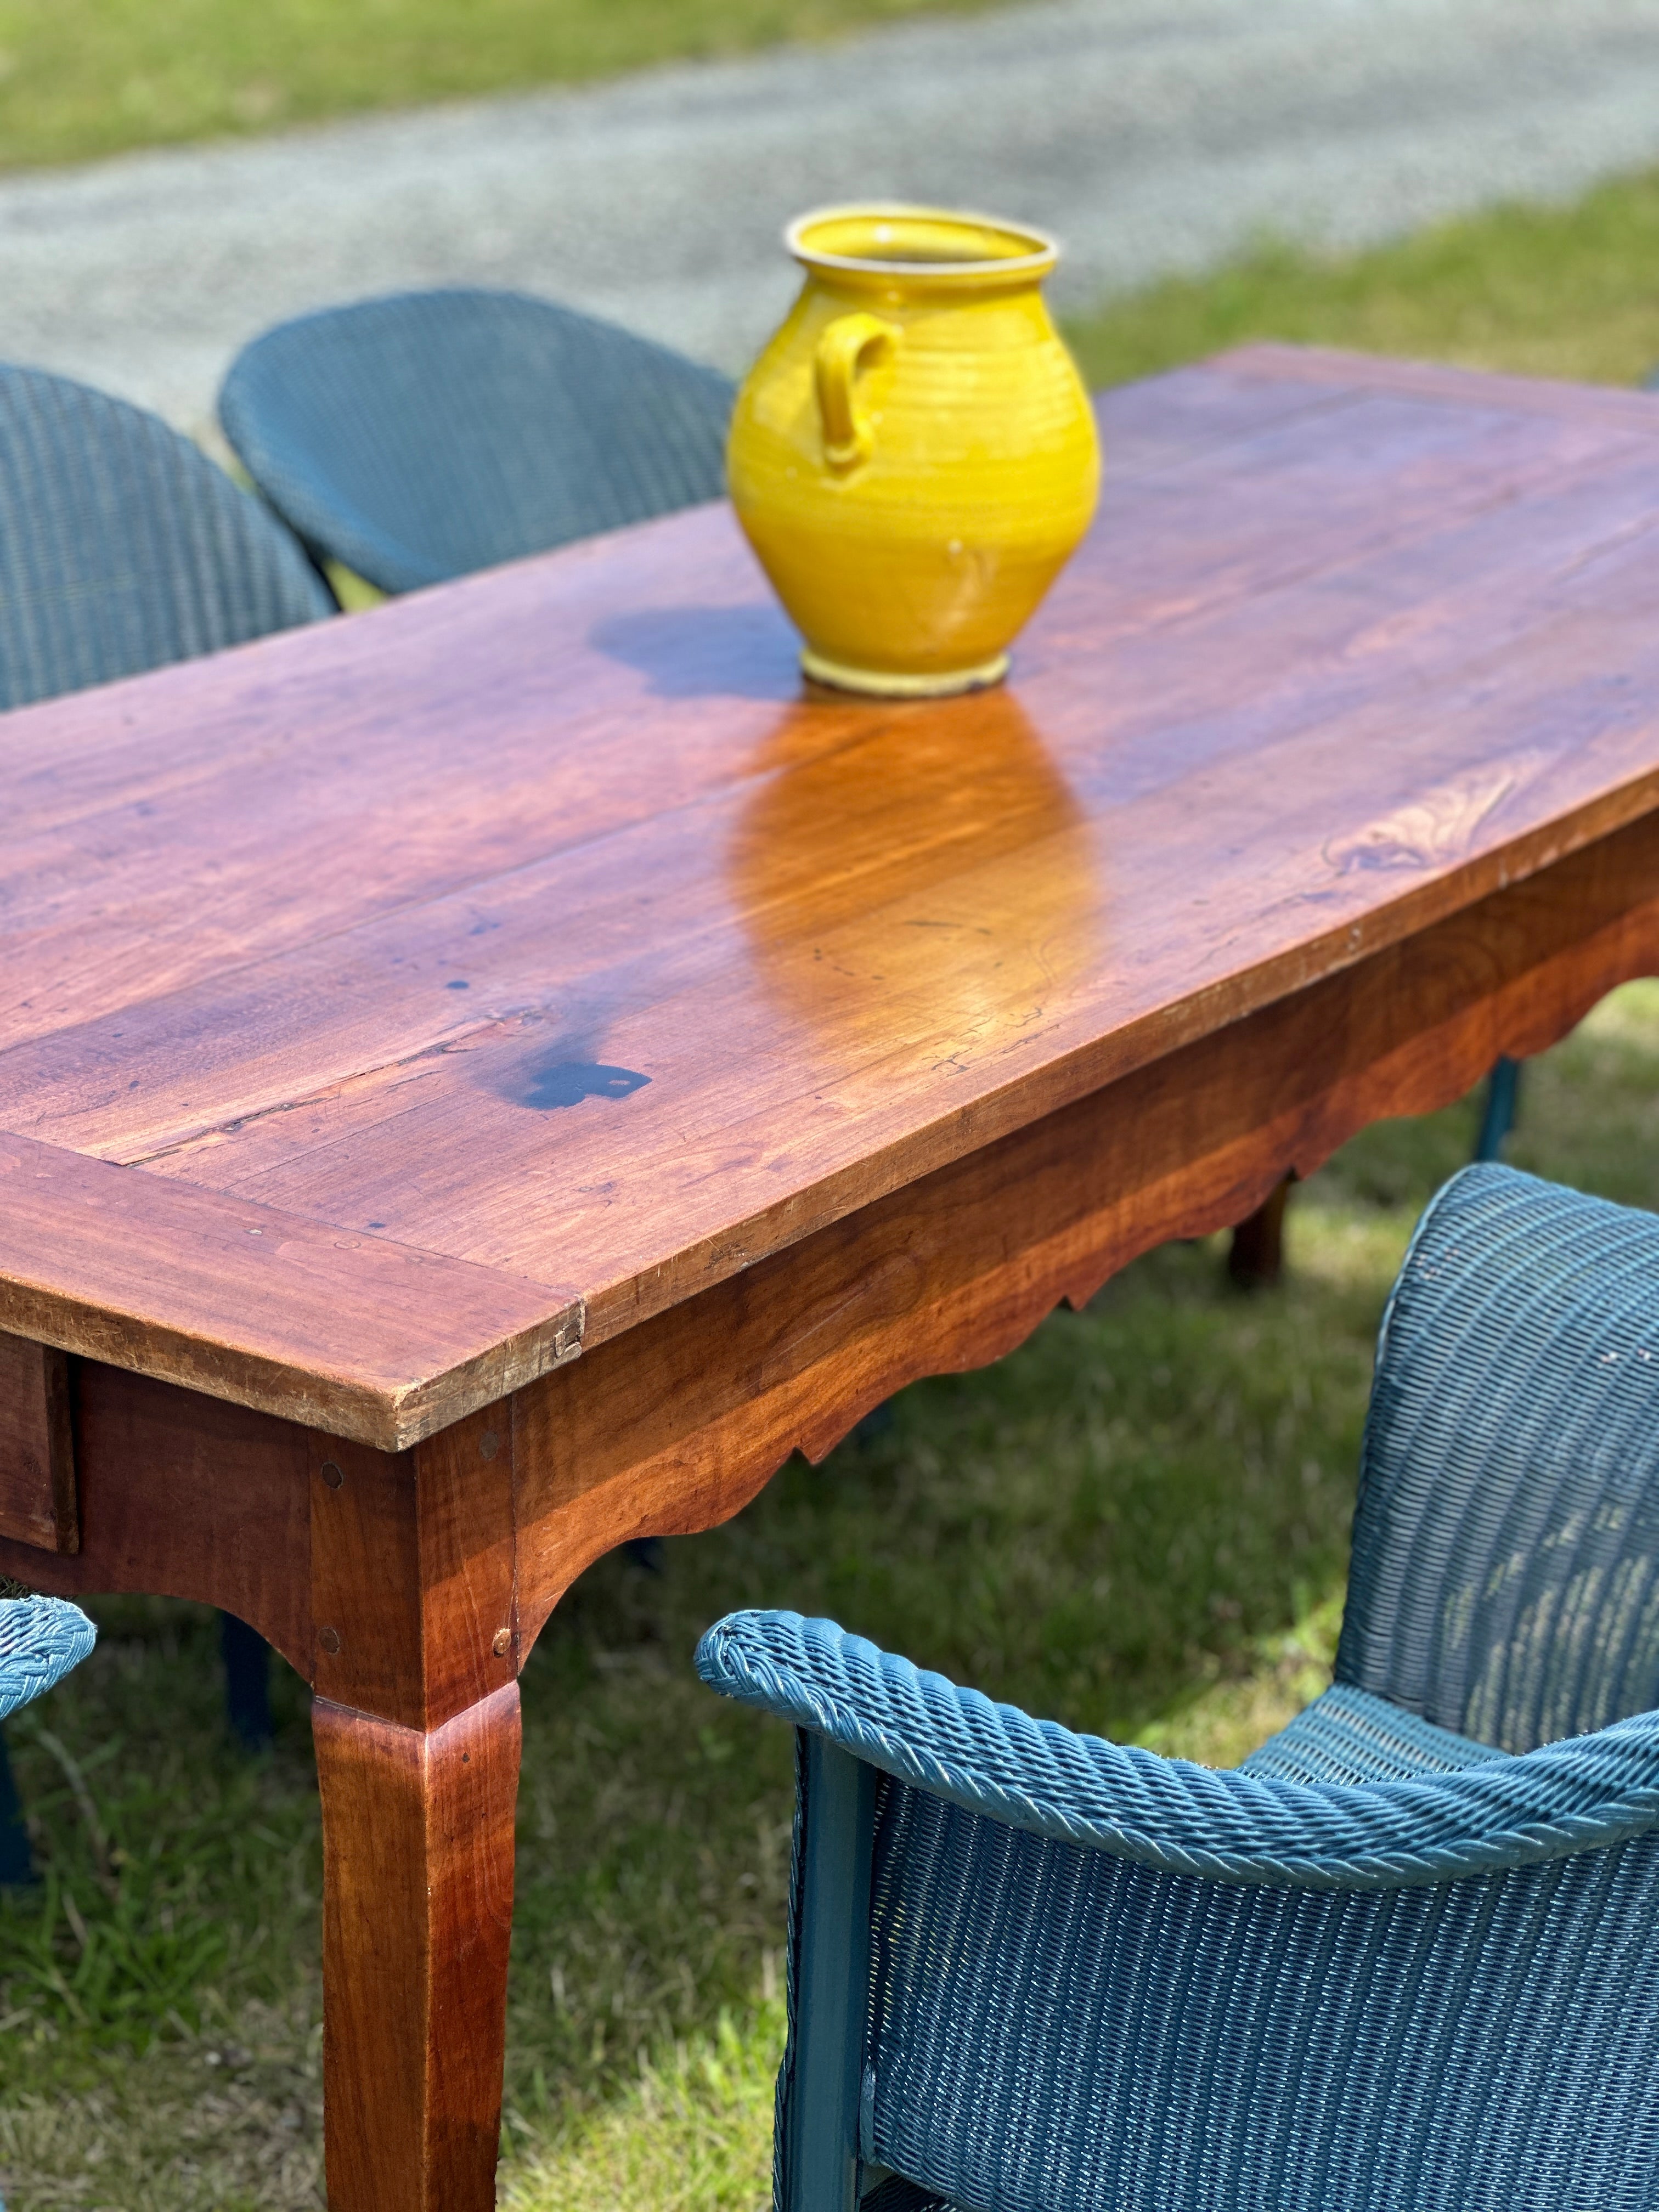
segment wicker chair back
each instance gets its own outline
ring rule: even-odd
[[[289,533],[191,444],[153,415],[82,385],[43,371],[0,363],[0,711],[243,642],[333,611],[326,589]]]
[[[1597,1730],[1623,1716],[1659,1707],[1659,1219],[1495,1166],[1477,1166],[1449,1182],[1421,1222],[1385,1313],[1364,1449],[1348,1595],[1336,1676],[1432,1723],[1511,1753]]]
[[[250,343],[231,366],[218,403],[223,431],[265,497],[319,556],[337,560],[385,592],[404,592],[720,495],[725,436],[733,392],[725,377],[621,328],[552,303],[504,291],[454,289],[394,295],[317,313],[276,326]]]
[[[1659,1716],[1656,1705],[1655,1457],[1659,1429],[1659,1222],[1493,1166],[1455,1178],[1420,1224],[1386,1316],[1365,1448],[1347,1617],[1336,1685],[1236,1772],[1221,1774],[1030,1719],[823,1623],[775,1612],[731,1615],[702,1639],[697,1664],[710,1685],[796,1723],[799,1787],[788,1955],[790,2035],[779,2083],[775,2199],[782,2212],[1648,2212],[1659,2166]]]

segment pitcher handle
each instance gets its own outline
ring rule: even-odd
[[[856,404],[856,384],[860,371],[891,349],[902,336],[898,327],[871,313],[852,313],[833,320],[821,333],[815,353],[816,392],[823,427],[825,459],[832,470],[846,472],[868,459],[873,447],[873,431],[867,414]]]

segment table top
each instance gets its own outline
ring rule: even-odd
[[[1098,523],[1019,647],[1006,688],[956,701],[891,706],[803,692],[791,633],[723,505],[701,508],[337,621],[0,718],[0,1326],[392,1448],[410,1442],[868,1200],[1475,899],[1659,803],[1659,399],[1285,349],[1255,348],[1102,398],[1107,473]]]

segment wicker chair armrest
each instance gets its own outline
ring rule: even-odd
[[[1659,1714],[1643,1714],[1590,1735],[1444,1775],[1366,1784],[1305,1784],[1203,1767],[1072,1731],[952,1684],[827,1622],[780,1611],[730,1614],[704,1635],[696,1657],[701,1677],[714,1689],[817,1732],[874,1766],[974,1813],[1055,1839],[1114,1853],[1166,1872],[1235,1883],[1327,1889],[1380,1889],[1436,1884],[1606,1847],[1659,1824]]]
[[[0,1601],[0,1720],[47,1690],[89,1654],[96,1639],[94,1626],[77,1607],[59,1598],[33,1597]]]

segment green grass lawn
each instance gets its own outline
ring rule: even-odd
[[[903,15],[974,8],[981,0],[0,0],[0,167],[76,161],[131,148],[256,132],[325,118],[593,78],[672,59],[732,54],[782,40],[821,39]]]
[[[1130,380],[1251,339],[1266,337],[1439,360],[1528,374],[1623,383],[1641,381],[1659,362],[1659,169],[1609,183],[1565,208],[1511,206],[1434,227],[1382,248],[1353,256],[1316,256],[1265,243],[1257,252],[1210,276],[1169,280],[1068,325],[1067,331],[1092,387]]]
[[[690,1669],[696,1633],[727,1607],[751,1601],[817,1610],[1039,1713],[1219,1763],[1231,1762],[1318,1690],[1333,1647],[1373,1329],[1410,1228],[1430,1191],[1468,1155],[1474,1103],[1367,1132],[1297,1196],[1285,1289],[1247,1300],[1224,1285],[1217,1244],[1165,1249],[1125,1272],[1084,1315],[1058,1314],[1000,1366],[907,1390],[888,1431],[811,1469],[794,1462],[726,1529],[670,1544],[660,1579],[607,1559],[582,1578],[528,1663],[503,2191],[518,2212],[640,2203],[672,2212],[755,2212],[764,2198],[790,1802],[787,1732],[708,1697]],[[0,2166],[12,2211],[240,2212],[320,2206],[317,1812],[304,1690],[283,1669],[275,1757],[249,1765],[224,1741],[212,1616],[191,1606],[124,1599],[97,1606],[104,1636],[94,1659],[9,1730],[49,1875],[38,1898],[0,1903]],[[1140,372],[1254,333],[1319,338],[1573,374],[1630,378],[1659,358],[1659,312],[1650,295],[1659,182],[1611,187],[1563,216],[1505,213],[1343,263],[1267,253],[1204,284],[1165,285],[1077,329],[1096,380]],[[1531,1073],[1514,1157],[1522,1164],[1628,1201],[1659,1206],[1659,982],[1619,993]]]

